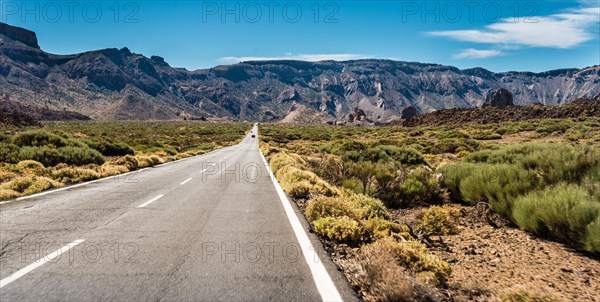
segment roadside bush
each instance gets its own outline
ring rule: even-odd
[[[52,188],[61,187],[61,184],[49,178],[41,176],[21,176],[1,185],[0,186],[0,190],[7,190],[16,192],[20,195],[27,195],[36,193]]]
[[[445,206],[432,206],[424,210],[420,213],[420,217],[418,221],[418,225],[426,234],[441,235],[447,235],[456,234],[459,232],[458,225],[458,219],[460,218],[461,214],[459,209],[447,205]]]
[[[273,174],[277,174],[278,171],[282,168],[289,165],[294,166],[298,166],[296,165],[302,166],[305,162],[297,155],[293,156],[283,152],[279,152],[274,155],[269,159],[269,163]]]
[[[350,243],[358,241],[361,236],[361,231],[357,221],[345,216],[340,217],[327,217],[318,219],[312,222],[315,233],[328,239],[340,242]]]
[[[428,249],[420,243],[413,241],[399,242],[389,237],[378,240],[371,244],[365,245],[362,249],[370,251],[373,255],[382,254],[392,254],[397,263],[415,273],[417,277],[422,276],[425,282],[438,286],[444,285],[450,276],[451,272],[450,265],[446,262],[429,253]]]
[[[9,199],[16,198],[20,196],[20,193],[16,191],[8,189],[0,189],[0,200],[4,200]]]
[[[101,176],[94,170],[81,168],[72,167],[68,167],[52,172],[52,178],[63,183],[68,184],[72,184],[97,179]]]
[[[314,187],[310,182],[306,180],[296,182],[287,184],[289,183],[282,184],[282,188],[288,195],[294,199],[307,199],[310,195],[311,191]]]
[[[137,160],[138,164],[138,168],[154,167],[154,162],[150,157],[146,156],[135,156],[135,157]]]
[[[351,202],[343,198],[337,198],[322,196],[317,196],[309,201],[305,211],[306,218],[311,222],[322,218],[331,217],[346,217],[357,218],[356,213],[355,213]]]
[[[138,169],[139,165],[138,159],[134,156],[130,155],[126,155],[126,156],[121,157],[113,161],[114,164],[117,165],[125,166],[128,170],[128,171],[132,171]]]
[[[112,163],[104,163],[99,169],[100,176],[103,177],[113,176],[119,174],[125,173],[130,171],[126,166],[120,165],[116,165]]]
[[[592,198],[585,189],[572,185],[561,184],[541,191],[537,191],[530,193],[515,200],[512,214],[516,223],[521,227],[529,231],[540,234],[549,234],[554,237],[571,243],[572,244],[585,246],[588,241],[588,226],[596,220],[600,218],[600,202]],[[589,250],[591,251],[600,252],[600,250]]]

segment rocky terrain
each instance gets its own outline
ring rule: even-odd
[[[75,111],[96,119],[180,119],[184,116],[268,121],[281,120],[299,108],[306,108],[313,116],[309,120],[344,121],[358,108],[373,122],[387,122],[400,119],[404,109],[412,107],[418,115],[442,109],[480,107],[489,95],[502,87],[514,95],[514,105],[524,105],[538,103],[546,105],[563,104],[580,97],[591,97],[600,94],[600,65],[581,69],[563,69],[540,73],[522,72],[510,72],[496,73],[480,68],[461,70],[451,66],[383,60],[362,60],[341,62],[327,61],[320,62],[274,61],[248,62],[193,71],[172,67],[159,56],[148,57],[133,53],[128,49],[107,49],[70,55],[52,55],[40,49],[34,32],[4,24],[0,24],[0,94],[10,94],[15,99],[44,108]]]
[[[90,118],[77,112],[67,111],[63,111],[47,109],[25,104],[11,99],[7,96],[0,96],[0,125],[26,126],[35,125],[39,125],[42,120],[47,121],[70,120],[90,120]]]
[[[512,105],[496,107],[488,107],[465,109],[447,109],[421,115],[391,124],[399,124],[405,126],[432,126],[450,124],[487,124],[512,121],[520,121],[545,118],[572,118],[596,116],[600,116],[600,94],[594,98],[579,98],[570,103],[563,104],[556,106],[543,106],[538,104],[525,106],[518,106]]]

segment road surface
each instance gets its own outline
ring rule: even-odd
[[[199,156],[128,174],[0,205],[0,301],[252,301],[283,300],[306,301],[339,300],[351,301],[357,299],[353,291],[331,261],[316,238],[307,232],[308,226],[298,209],[281,196],[281,190],[271,180],[258,146],[258,139],[248,134],[239,144]],[[256,125],[251,132],[257,133]]]

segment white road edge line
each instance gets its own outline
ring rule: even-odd
[[[192,180],[192,178],[188,178],[188,179],[180,183],[180,185],[183,185]]]
[[[291,204],[283,190],[272,172],[266,159],[259,148],[260,154],[263,160],[268,173],[272,180],[293,230],[303,253],[306,262],[310,269],[314,281],[323,301],[343,301],[343,300],[334,283],[321,261],[319,257],[315,252],[311,242],[302,225]]]
[[[137,208],[141,208],[145,207],[155,201],[156,201],[161,198],[165,196],[164,195],[160,195],[156,197],[138,206],[137,207]]]
[[[0,288],[1,288],[16,280],[37,268],[50,261],[58,257],[63,253],[67,251],[85,241],[84,239],[79,239],[81,240],[76,240],[61,248],[49,254],[29,265],[21,269],[7,277],[1,280],[0,281]]]

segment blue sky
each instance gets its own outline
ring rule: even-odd
[[[196,69],[254,59],[299,59],[304,60],[377,58],[445,64],[461,68],[482,67],[495,71],[523,70],[542,71],[560,68],[583,67],[600,64],[600,0],[586,1],[523,1],[519,0],[485,1],[208,1],[16,1],[0,0],[0,17],[2,22],[31,29],[37,33],[41,47],[50,53],[67,54],[112,47],[127,47],[138,54],[163,56],[172,66]]]

